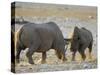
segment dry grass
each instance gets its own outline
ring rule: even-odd
[[[43,7],[39,8],[16,8],[16,12],[15,10],[16,16],[20,16],[33,17],[35,16],[40,17],[47,17],[51,16],[64,17],[64,18],[68,17],[72,17],[86,20],[90,17],[88,16],[94,16],[92,17],[96,19],[97,17],[96,7],[93,8],[93,9],[86,7],[86,9],[76,8],[74,10],[74,6],[73,8],[64,9],[60,9],[56,7],[50,7],[50,6],[47,8],[45,7],[41,8]]]

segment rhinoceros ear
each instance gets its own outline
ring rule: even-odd
[[[76,30],[80,30],[79,29],[76,25],[74,29]]]
[[[76,35],[77,40],[79,40],[80,34],[80,29],[76,26],[74,29],[74,36],[75,34],[74,38]]]
[[[75,32],[79,33],[80,31],[80,30],[76,25],[75,30]]]
[[[74,34],[79,34],[80,30],[77,26],[74,28]]]

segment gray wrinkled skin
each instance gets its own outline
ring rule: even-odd
[[[78,29],[80,28],[76,27],[74,29],[73,37],[71,43],[71,48],[70,48],[73,53],[72,57],[73,55],[72,60],[75,60],[75,53],[78,51],[81,55],[84,61],[86,57],[85,53],[85,49],[88,48],[89,48],[89,53],[91,54],[93,42],[93,38],[92,33],[88,30],[84,28]]]
[[[63,62],[66,58],[65,57],[65,51],[64,47],[65,49],[64,39],[61,31],[57,25],[56,24],[52,22],[50,22],[42,24],[28,23],[21,28],[19,32],[19,35],[16,46],[17,50],[16,48],[17,52],[16,57],[16,61],[19,62],[19,57],[21,50],[24,50],[25,48],[29,48],[29,49],[26,55],[28,57],[29,61],[30,64],[34,64],[33,59],[32,61],[32,56],[34,53],[35,52],[42,52],[42,63],[45,63],[46,59],[46,51],[48,51],[50,49],[55,49],[56,54],[58,58],[63,60]]]

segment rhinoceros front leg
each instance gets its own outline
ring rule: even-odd
[[[76,52],[75,50],[72,54],[72,61],[75,61],[75,58]]]
[[[42,64],[46,63],[46,52],[42,52],[42,58],[41,62]]]
[[[67,61],[67,57],[66,59],[65,55],[62,55],[62,60],[63,62]]]
[[[86,56],[84,51],[86,48],[86,46],[81,46],[80,50],[79,51],[79,52],[81,55],[83,62],[86,58]]]

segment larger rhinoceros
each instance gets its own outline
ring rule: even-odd
[[[65,55],[65,51],[66,53],[65,47],[64,38],[61,31],[57,25],[53,22],[50,22],[46,23],[39,24],[33,23],[28,23],[23,26],[20,30],[18,34],[16,45],[16,50],[17,52],[16,57],[16,61],[19,62],[19,58],[21,50],[24,50],[25,48],[29,48],[27,53],[26,55],[28,58],[30,64],[34,64],[34,62],[32,58],[32,56],[34,53],[35,52],[41,52],[42,54],[42,62],[43,64],[46,60],[46,52],[51,49],[54,49],[58,58],[63,60],[64,61],[66,60]]]

